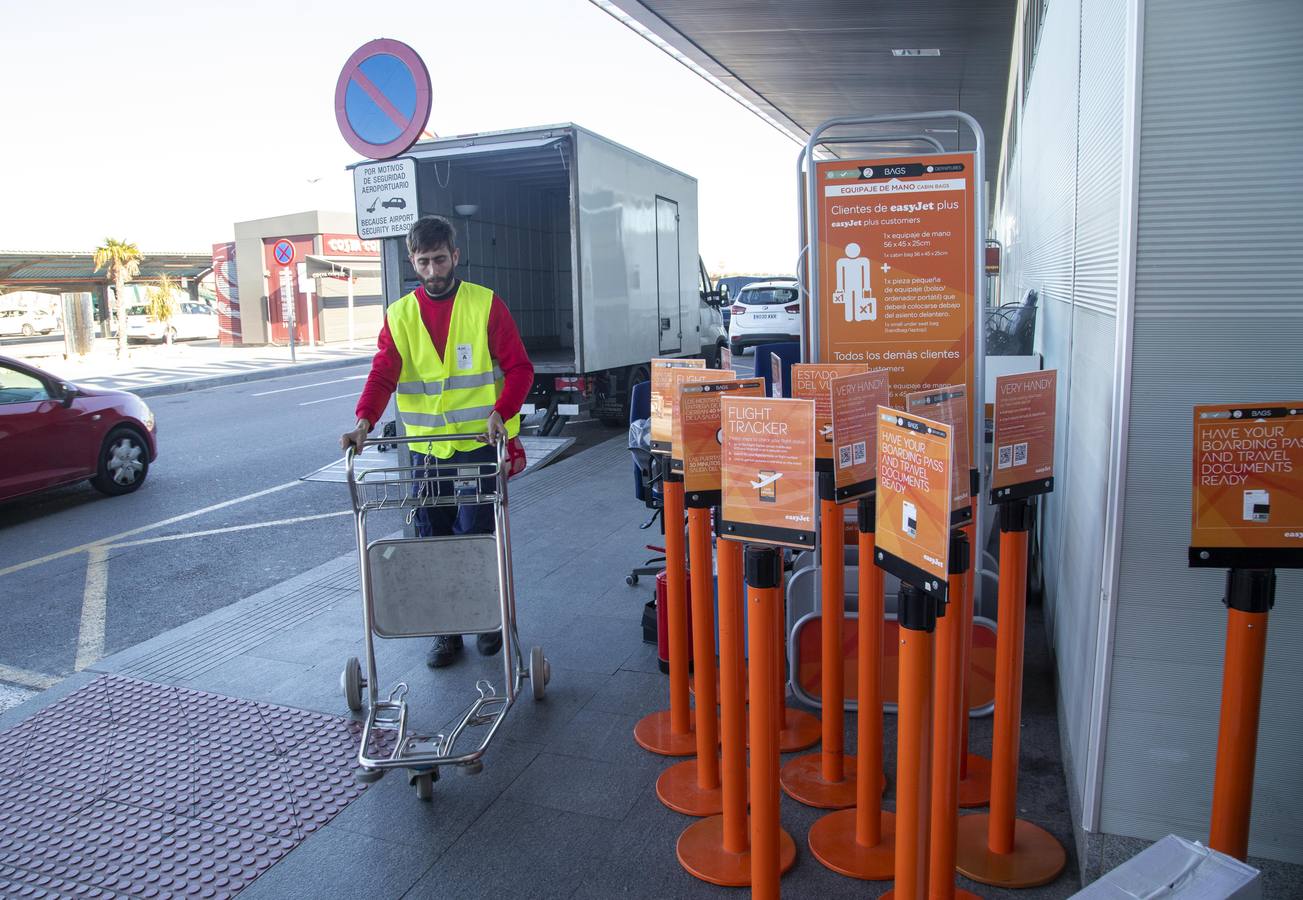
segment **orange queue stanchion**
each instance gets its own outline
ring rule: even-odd
[[[782,553],[771,547],[750,544],[745,551],[748,617],[748,680],[752,702],[750,713],[751,887],[754,900],[772,900],[780,895],[779,882],[782,874],[778,734],[780,729],[779,706],[764,700],[777,680],[780,661],[775,653],[780,635],[775,634],[776,614],[782,592]]]
[[[963,692],[962,664],[965,623],[961,609],[964,590],[965,573],[969,570],[970,546],[964,529],[954,529],[950,534],[948,596],[955,599],[940,608],[937,622],[933,712],[933,740],[931,760],[931,796],[928,895],[933,900],[977,900],[977,895],[955,886],[955,864],[958,817],[958,798],[961,719],[967,717],[967,704]]]
[[[820,818],[810,829],[808,840],[812,852],[823,865],[843,875],[866,880],[888,880],[893,877],[895,858],[895,815],[882,809],[881,797],[883,781],[867,775],[883,770],[882,656],[884,607],[882,570],[874,564],[875,526],[874,498],[870,497],[859,501],[857,508],[858,531],[859,665],[857,676],[857,760],[862,777],[857,780],[855,808],[835,811]]]
[[[999,629],[997,635],[996,681],[990,812],[963,816],[959,822],[956,861],[959,872],[972,880],[999,887],[1018,888],[1038,886],[1054,880],[1066,866],[1066,853],[1059,841],[1041,827],[1016,817],[1017,783],[1021,713],[1028,543],[1030,508],[1025,498],[1000,503]]]
[[[746,728],[746,663],[743,650],[744,633],[743,596],[743,546],[740,542],[719,539],[716,550],[718,571],[720,664],[719,670],[722,752],[721,766],[723,813],[692,823],[682,832],[677,845],[677,857],[686,871],[703,881],[724,886],[745,886],[751,883],[751,860],[747,795]],[[795,845],[790,835],[783,830],[780,834],[780,869],[786,872],[795,862]]]
[[[967,537],[972,558],[963,579],[963,592],[959,605],[960,620],[962,624],[962,644],[960,670],[962,682],[960,695],[963,699],[964,709],[960,724],[958,805],[962,808],[974,808],[988,805],[990,797],[990,760],[986,757],[969,752],[970,705],[968,698],[968,685],[971,672],[975,584],[980,578],[982,553],[976,539],[977,499],[980,495],[980,472],[974,468],[971,473],[971,488],[970,521],[963,529]]]
[[[663,503],[666,547],[667,609],[670,680],[670,709],[649,713],[634,726],[634,737],[638,744],[650,752],[667,756],[687,756],[696,753],[696,743],[688,694],[688,652],[686,596],[686,570],[683,522],[684,514],[684,488],[681,476],[666,471],[663,488]]]
[[[1274,604],[1276,573],[1271,569],[1233,569],[1228,570],[1225,603],[1228,608],[1227,630],[1209,842],[1211,848],[1241,860],[1247,857],[1262,688],[1265,665],[1268,615]]]
[[[795,800],[809,806],[828,809],[840,809],[854,806],[856,799],[856,758],[844,753],[844,689],[845,665],[843,639],[845,598],[844,593],[845,540],[842,508],[836,501],[833,474],[821,471],[818,475],[820,502],[821,615],[821,751],[789,760],[780,771],[782,789]]]
[[[656,783],[657,797],[670,809],[687,815],[711,816],[722,812],[723,803],[718,746],[715,645],[714,587],[712,583],[712,540],[710,507],[688,508],[689,555],[691,590],[693,657],[697,690],[696,695],[697,713],[695,717],[696,756],[672,766],[661,774]]]
[[[895,881],[893,889],[884,895],[907,900],[925,900],[929,895],[929,867],[932,718],[932,697],[937,601],[933,596],[902,580],[898,605],[900,628],[897,770]]]

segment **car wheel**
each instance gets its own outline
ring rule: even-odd
[[[743,353],[743,347],[741,343],[733,339],[730,343],[730,352],[735,356],[741,356]]]
[[[24,323],[21,328],[22,333],[24,337],[29,337],[33,336],[34,332],[32,325],[28,323]]]
[[[92,485],[104,494],[116,496],[134,492],[144,483],[149,469],[149,453],[147,444],[137,431],[129,427],[119,427],[108,433],[100,452],[96,475],[91,480]]]

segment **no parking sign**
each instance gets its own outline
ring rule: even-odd
[[[427,68],[418,54],[406,44],[393,39],[378,39],[366,43],[352,54],[341,70],[335,90],[335,114],[342,136],[355,151],[371,159],[389,159],[407,150],[423,132],[428,121],[432,103],[431,81]]]

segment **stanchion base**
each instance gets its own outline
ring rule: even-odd
[[[751,854],[749,849],[739,853],[731,853],[723,848],[723,815],[715,815],[693,823],[683,831],[677,843],[677,857],[685,870],[698,879],[717,885],[735,887],[748,886],[751,882]],[[784,830],[780,829],[780,870],[785,873],[794,865],[796,850],[792,837]]]
[[[989,815],[984,813],[959,817],[956,858],[956,871],[973,881],[998,887],[1027,888],[1043,885],[1055,880],[1066,866],[1066,852],[1058,840],[1042,828],[1024,820],[1015,820],[1014,848],[1011,853],[1001,854],[990,851],[988,840]]]
[[[698,760],[694,758],[676,764],[662,772],[656,783],[656,793],[661,802],[671,810],[687,815],[700,817],[716,815],[722,812],[723,806],[722,782],[709,790],[698,785]]]
[[[784,722],[779,734],[779,747],[781,754],[808,749],[814,746],[820,741],[822,727],[819,719],[809,713],[784,706]]]
[[[797,801],[808,806],[825,809],[843,809],[855,805],[857,772],[856,757],[848,755],[843,757],[843,779],[837,782],[830,782],[824,779],[822,769],[822,751],[790,759],[780,770],[780,784],[784,792]]]
[[[665,756],[690,756],[696,754],[696,739],[694,726],[690,726],[690,730],[684,733],[675,733],[671,727],[671,715],[669,710],[661,710],[647,715],[636,724],[634,730],[635,741],[642,747],[650,752]],[[690,723],[695,723],[695,710],[690,715]]]
[[[880,814],[880,841],[874,847],[867,847],[856,842],[856,808],[837,810],[818,819],[809,831],[808,842],[813,855],[826,867],[842,875],[863,880],[884,881],[894,878],[895,850],[895,815],[884,810]]]
[[[958,807],[963,808],[973,808],[989,805],[990,797],[991,763],[988,758],[968,753],[966,776],[958,784]]]

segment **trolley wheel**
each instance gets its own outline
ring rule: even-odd
[[[634,586],[638,584],[639,580],[639,576],[634,573],[626,575],[625,581],[627,586]]]
[[[377,782],[383,777],[385,769],[374,769],[357,766],[354,771],[354,776],[356,781],[363,784],[369,784]]]
[[[538,646],[533,646],[530,653],[529,674],[534,700],[538,701],[544,698],[546,686],[550,679],[550,665],[544,656],[542,648]]]
[[[352,657],[347,660],[343,671],[340,677],[340,683],[348,708],[354,712],[359,712],[363,709],[362,696],[363,681],[359,661],[356,657]]]
[[[436,769],[422,772],[414,772],[409,777],[410,783],[414,786],[417,799],[426,802],[431,801],[433,796],[433,784],[439,775]]]

